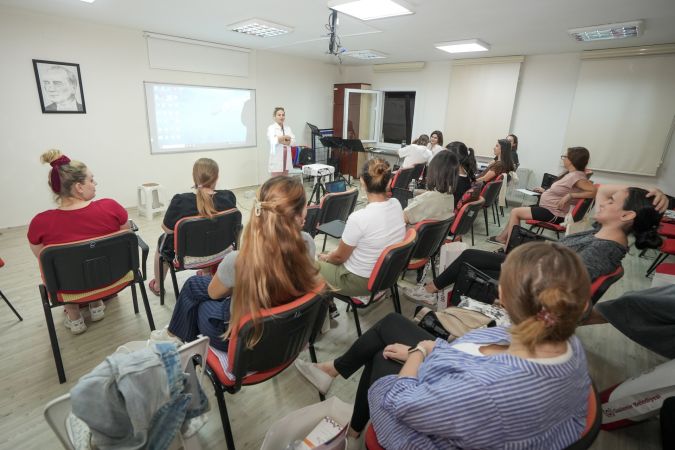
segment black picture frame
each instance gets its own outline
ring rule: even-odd
[[[86,114],[86,109],[80,69],[79,64],[44,60],[32,59],[42,113],[49,114]]]

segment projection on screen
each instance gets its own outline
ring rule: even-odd
[[[173,153],[193,151],[249,147],[256,146],[255,117],[255,90],[169,84],[145,83],[146,98],[151,144],[151,153]]]

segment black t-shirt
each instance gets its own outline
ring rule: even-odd
[[[165,214],[163,222],[164,226],[172,230],[180,219],[187,217],[200,215],[197,209],[196,193],[184,193],[182,194],[176,194],[172,199]],[[217,211],[224,211],[236,207],[236,197],[230,190],[219,190],[214,193],[213,197],[214,205]],[[174,240],[172,236],[166,239],[164,234],[159,237],[158,245],[167,256],[173,257]]]

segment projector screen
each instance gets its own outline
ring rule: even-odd
[[[151,149],[152,154],[250,147],[256,146],[255,109],[255,90],[145,82],[145,89]]]

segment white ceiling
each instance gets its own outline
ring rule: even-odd
[[[371,49],[386,53],[391,57],[375,62],[436,61],[450,59],[449,55],[434,48],[433,43],[474,38],[478,38],[491,45],[491,51],[458,56],[463,57],[547,54],[603,48],[635,46],[675,42],[675,0],[407,0],[415,13],[407,16],[363,22],[340,14],[338,32],[343,47],[349,50]],[[0,4],[63,17],[256,49],[263,49],[337,63],[336,58],[327,55],[326,25],[329,13],[325,0],[250,0],[246,1],[222,0],[96,0],[92,5],[75,0],[0,0]],[[567,35],[566,29],[636,19],[645,20],[645,32],[640,38],[579,44]],[[284,36],[267,38],[243,35],[228,30],[227,25],[254,17],[294,27],[294,32]],[[344,57],[343,64],[364,64],[358,60]]]

